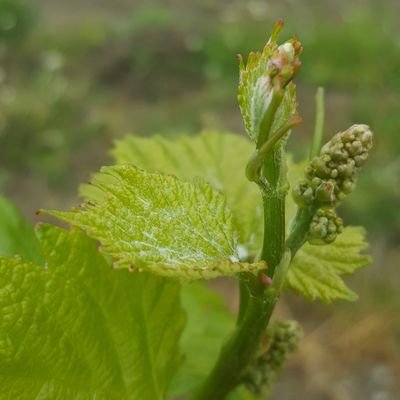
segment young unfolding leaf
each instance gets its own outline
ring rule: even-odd
[[[131,163],[146,170],[160,172],[175,175],[180,179],[191,181],[197,177],[202,177],[214,187],[225,194],[228,207],[232,210],[234,227],[238,232],[238,243],[244,254],[244,259],[249,256],[255,256],[261,247],[262,231],[262,203],[258,188],[246,179],[243,169],[250,155],[253,151],[253,144],[245,137],[230,133],[210,131],[206,131],[193,137],[181,136],[171,139],[158,136],[146,138],[131,135],[117,142],[112,154],[119,164]],[[83,195],[90,198],[92,188],[84,184],[81,191]]]
[[[366,266],[370,263],[370,257],[361,253],[367,246],[364,229],[360,227],[346,227],[333,244],[321,246],[312,245],[306,243],[298,252],[294,258],[290,266],[287,277],[287,283],[289,287],[310,300],[320,299],[328,304],[334,299],[355,300],[358,296],[346,286],[340,275],[352,274],[356,269]]]
[[[281,128],[289,121],[290,117],[296,114],[298,105],[297,104],[296,85],[292,82],[290,82],[285,89],[282,101],[275,115],[274,120],[272,124],[271,132],[273,133],[277,131]]]
[[[39,230],[47,262],[46,269],[17,258],[0,257],[0,375],[1,399],[17,399],[21,400],[42,399],[62,400],[67,399],[98,400],[162,400],[173,375],[182,360],[178,348],[178,343],[184,320],[184,315],[179,302],[179,285],[175,282],[144,273],[131,275],[127,270],[113,271],[96,249],[96,243],[78,231],[67,232],[58,228],[44,226]]]
[[[243,271],[255,271],[266,267],[264,262],[254,264],[240,263],[231,213],[226,207],[224,197],[209,185],[201,182],[193,183],[183,182],[172,176],[146,172],[128,164],[103,168],[101,174],[96,176],[94,184],[98,192],[80,208],[69,213],[53,211],[49,213],[85,230],[88,235],[100,241],[105,252],[115,258],[115,266],[143,269],[161,275],[168,275],[187,279],[210,278],[222,275],[230,275]]]
[[[301,44],[294,38],[281,45],[277,45],[277,37],[283,25],[282,21],[278,21],[268,42],[261,52],[250,52],[246,63],[240,55],[240,74],[238,99],[248,136],[260,147],[264,142],[272,126],[272,132],[288,121],[283,118],[288,117],[296,112],[296,95],[295,87],[291,81],[296,74],[300,66],[299,56],[303,50]]]

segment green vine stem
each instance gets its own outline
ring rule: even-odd
[[[285,244],[285,248],[289,250],[291,254],[291,260],[297,252],[306,241],[309,230],[310,225],[314,215],[319,206],[315,205],[312,205],[305,208],[298,208],[297,211],[292,228],[288,237]]]
[[[267,262],[268,268],[267,272],[268,276],[272,278],[276,268],[279,264],[284,250],[285,234],[285,210],[286,184],[283,180],[283,171],[284,167],[281,163],[285,162],[282,146],[277,145],[274,150],[267,155],[264,164],[262,176],[268,183],[268,187],[262,188],[262,192],[264,211],[264,234],[262,251],[261,255],[261,259]]]
[[[255,294],[251,294],[249,297],[245,314],[242,319],[241,323],[236,327],[230,339],[222,349],[216,364],[209,376],[194,398],[196,400],[223,400],[237,386],[241,383],[246,367],[253,361],[258,350],[261,341],[264,336],[267,326],[278,298],[277,292],[274,288],[270,288],[263,293]]]
[[[273,149],[277,143],[279,141],[293,128],[298,125],[302,123],[302,118],[297,114],[293,114],[288,121],[269,138],[265,142],[259,149],[257,149],[249,161],[246,167],[246,175],[249,180],[253,182],[259,183],[260,179],[260,175],[263,164],[266,157]]]
[[[245,169],[248,180],[258,183],[262,195],[264,214],[264,231],[261,260],[266,261],[268,268],[257,277],[244,274],[240,275],[240,308],[237,324],[232,335],[221,351],[215,365],[210,374],[192,400],[224,400],[232,390],[243,382],[248,368],[255,360],[275,306],[281,294],[292,253],[285,245],[285,200],[288,188],[286,180],[285,137],[289,130],[302,121],[296,112],[276,132],[271,132],[278,109],[282,103],[287,86],[295,76],[300,65],[299,55],[303,52],[301,44],[294,38],[279,47],[276,42],[277,36],[283,25],[283,21],[277,21],[270,39],[262,53],[251,53],[246,66],[240,56],[239,102],[246,126],[250,131],[250,136],[256,137],[256,151]],[[253,112],[264,109],[262,117]],[[260,95],[260,88],[267,92]],[[256,134],[252,129],[258,126]],[[271,101],[267,95],[270,90]]]
[[[207,400],[214,399],[223,400],[237,386],[241,383],[247,368],[254,360],[269,323],[276,304],[280,296],[288,269],[291,261],[298,250],[306,241],[309,227],[316,210],[314,206],[299,209],[289,236],[285,243],[285,207],[286,185],[284,178],[284,147],[278,144],[266,158],[262,172],[269,185],[267,188],[262,189],[264,208],[264,238],[261,259],[267,261],[268,267],[266,272],[272,280],[271,286],[267,288],[261,282],[250,278],[246,275],[242,275],[240,284],[241,308],[236,328],[228,342],[224,346],[212,371],[194,398],[194,400]]]
[[[241,280],[240,289],[242,306],[239,315],[238,323],[231,337],[222,349],[215,365],[209,376],[194,397],[194,400],[209,400],[213,399],[223,400],[237,386],[241,383],[247,368],[254,360],[269,323],[272,314],[281,291],[285,273],[289,261],[287,257],[282,257],[285,250],[285,208],[286,184],[283,178],[285,168],[283,152],[283,146],[279,144],[266,157],[262,171],[262,176],[268,183],[268,188],[262,188],[264,211],[264,238],[261,258],[267,262],[268,266],[267,274],[273,279],[272,284],[268,289],[258,280],[251,280],[243,276]],[[276,269],[276,279],[273,278]]]

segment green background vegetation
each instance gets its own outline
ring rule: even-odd
[[[300,111],[306,122],[292,134],[291,148],[296,159],[304,158],[308,152],[307,145],[313,128],[314,96],[317,85],[326,88],[326,136],[355,123],[369,123],[376,135],[376,145],[372,159],[362,173],[357,189],[341,210],[347,223],[362,224],[368,228],[375,262],[373,267],[353,279],[361,298],[357,306],[339,304],[329,308],[314,306],[298,301],[288,298],[281,312],[300,318],[305,326],[306,332],[303,349],[286,370],[277,389],[281,394],[280,399],[292,399],[295,392],[310,399],[395,399],[398,392],[395,382],[400,380],[399,349],[400,334],[398,289],[400,250],[400,26],[398,22],[400,3],[395,0],[332,1],[294,0],[278,1],[144,0],[84,1],[40,0],[34,1],[0,0],[0,192],[10,197],[31,220],[38,207],[62,208],[76,203],[76,186],[100,165],[110,162],[107,153],[115,139],[130,133],[141,135],[160,133],[164,135],[193,134],[205,128],[221,129],[244,133],[243,126],[235,97],[238,72],[235,55],[262,47],[274,20],[283,16],[287,25],[282,36],[296,33],[304,46],[303,64],[298,80]],[[357,320],[350,314],[357,313]]]

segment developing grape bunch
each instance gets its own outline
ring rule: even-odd
[[[286,291],[293,291],[309,300],[355,300],[357,296],[343,281],[341,277],[369,264],[371,258],[363,253],[367,246],[363,227],[346,227],[335,210],[355,188],[357,175],[364,165],[372,146],[373,134],[367,125],[357,124],[334,135],[324,144],[324,125],[323,90],[317,92],[315,128],[308,159],[297,165],[286,155],[286,144],[292,132],[302,121],[297,108],[295,77],[300,71],[302,46],[295,37],[280,45],[277,39],[284,23],[278,21],[263,51],[250,54],[246,61],[240,56],[239,104],[249,139],[236,134],[207,131],[193,137],[183,136],[174,138],[129,136],[117,142],[112,152],[116,165],[104,167],[94,175],[90,183],[81,186],[82,205],[69,211],[41,210],[69,224],[67,229],[40,223],[35,229],[24,226],[25,246],[15,247],[15,256],[0,256],[0,399],[98,399],[159,400],[163,399],[232,400],[266,399],[271,395],[275,380],[290,354],[296,350],[302,335],[300,325],[295,321],[279,321],[273,313],[279,299]],[[232,276],[239,288],[240,298],[237,317],[233,318],[215,293],[204,283],[208,278]]]

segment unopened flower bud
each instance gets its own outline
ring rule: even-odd
[[[314,201],[315,197],[313,188],[309,186],[307,181],[303,181],[296,185],[293,190],[292,193],[294,199],[297,204],[302,207],[305,207],[309,205]]]
[[[285,87],[295,76],[300,67],[301,63],[299,57],[303,50],[303,49],[300,43],[297,39],[293,38],[276,48],[271,57],[267,68],[270,72],[269,73],[273,78],[272,80],[273,84],[279,83],[279,87]]]
[[[310,225],[308,240],[310,244],[318,245],[322,245],[332,243],[343,230],[343,220],[337,216],[334,210],[321,209],[316,212]]]
[[[325,203],[329,204],[335,201],[336,200],[335,193],[335,181],[333,180],[325,180],[316,188],[315,192],[315,196],[316,200],[322,204],[326,204]]]

